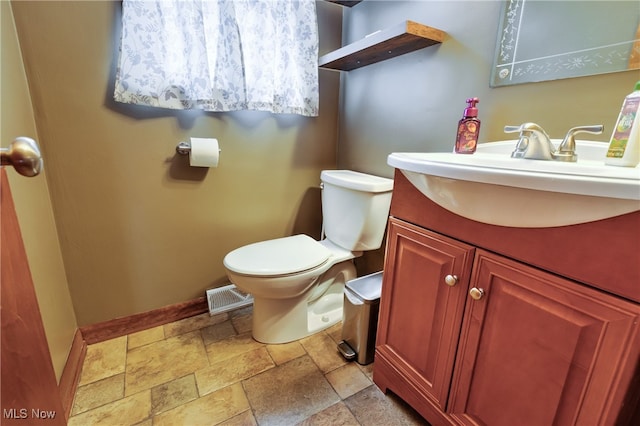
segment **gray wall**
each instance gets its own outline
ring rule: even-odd
[[[388,1],[366,0],[344,12],[343,43],[353,42],[372,32],[392,26],[406,20],[412,20],[447,32],[445,43],[342,74],[341,111],[338,150],[338,166],[392,177],[393,169],[385,163],[388,153],[402,151],[450,151],[454,145],[457,122],[462,116],[466,98],[480,97],[479,116],[482,122],[480,142],[511,139],[515,136],[503,134],[503,126],[531,121],[541,124],[553,138],[562,138],[570,127],[589,124],[605,124],[605,133],[590,139],[608,141],[624,97],[631,92],[640,75],[638,70],[595,76],[520,85],[491,89],[489,85],[501,5],[499,1]]]

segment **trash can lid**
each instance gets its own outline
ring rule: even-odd
[[[366,301],[372,302],[380,299],[382,287],[382,271],[351,280],[346,283],[345,287],[350,291],[363,300]]]

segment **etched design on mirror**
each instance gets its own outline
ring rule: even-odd
[[[503,4],[491,80],[491,87],[567,78],[637,69],[640,65],[631,58],[640,56],[640,10],[636,1],[561,1],[507,0]]]

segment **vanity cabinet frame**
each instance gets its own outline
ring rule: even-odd
[[[589,276],[587,282],[575,280],[577,259],[590,271],[593,251],[603,252],[603,247],[575,246],[572,239],[546,251],[538,249],[548,245],[548,234],[529,229],[527,238],[518,240],[523,234],[521,229],[497,227],[468,220],[442,209],[419,192],[396,170],[388,234],[373,380],[384,391],[391,390],[405,400],[432,424],[481,425],[588,424],[638,424],[640,415],[640,281],[613,283]],[[613,235],[620,248],[639,244],[629,231],[640,230],[640,211],[598,223],[555,229],[563,236],[591,230],[591,234],[578,238],[585,244],[611,243],[597,239],[604,235]],[[638,268],[639,250],[618,261],[618,271],[598,265],[611,276],[633,277],[633,268]],[[566,275],[552,258],[557,250],[571,250]],[[625,239],[607,229],[619,227],[621,222],[628,224]],[[521,244],[532,253],[534,265],[524,263]],[[442,281],[445,275],[457,275],[459,280],[452,288]],[[473,289],[478,301],[468,294]],[[459,231],[473,229],[473,234]]]

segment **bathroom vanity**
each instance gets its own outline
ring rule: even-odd
[[[481,425],[630,424],[638,419],[640,386],[640,211],[576,225],[531,228],[500,226],[478,222],[448,211],[424,195],[396,168],[388,231],[373,378],[379,388],[399,395],[433,425],[450,424]]]

